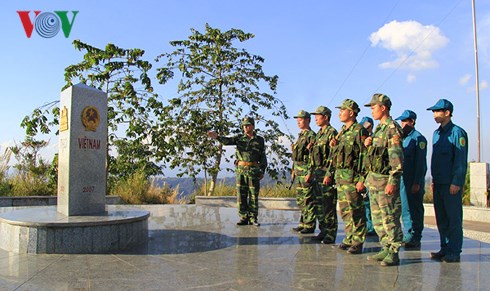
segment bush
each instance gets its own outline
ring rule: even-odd
[[[39,151],[48,145],[48,141],[36,141],[31,137],[27,137],[24,141],[12,147],[7,148],[4,154],[0,158],[0,195],[9,196],[43,196],[56,195],[57,190],[56,183],[49,183],[49,169],[50,165],[38,155]],[[9,167],[8,163],[12,154],[18,162],[12,167],[16,170],[12,176],[7,175]]]
[[[22,175],[18,174],[10,178],[9,177],[10,187],[10,191],[9,196],[49,196],[56,195],[57,190],[53,188],[45,178],[32,175]]]
[[[424,203],[428,203],[433,204],[433,194],[431,188],[431,186],[430,182],[425,184],[425,192],[423,200]]]
[[[261,197],[268,197],[287,198],[295,198],[296,196],[296,189],[292,186],[290,190],[288,184],[279,183],[281,184],[272,184],[266,185],[262,187],[259,195]]]
[[[289,185],[281,183],[279,184],[270,184],[262,186],[260,190],[259,197],[268,197],[287,198],[296,197],[294,188],[288,189]],[[223,183],[224,182],[220,182],[216,184],[215,190],[212,196],[237,196],[236,186]],[[191,196],[192,198],[196,196],[206,196],[207,191],[203,182]]]
[[[145,173],[141,171],[138,171],[127,178],[115,182],[114,186],[110,190],[111,195],[119,195],[123,201],[128,204],[172,204],[181,202],[177,200],[178,193],[178,187],[174,190],[165,183],[162,188],[156,187],[154,183],[150,183]]]
[[[215,186],[215,190],[213,194],[210,196],[236,196],[236,189],[234,185],[225,184],[224,182],[218,182]],[[190,196],[190,200],[192,205],[192,201],[195,201],[195,196],[207,196],[207,191],[206,187],[207,187],[206,183],[202,182]]]

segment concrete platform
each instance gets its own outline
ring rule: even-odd
[[[422,249],[417,251],[400,251],[401,265],[397,267],[383,267],[366,260],[367,256],[380,248],[375,238],[369,238],[362,255],[352,255],[332,248],[328,245],[311,243],[311,235],[301,236],[291,231],[299,218],[299,212],[261,209],[259,215],[261,227],[235,225],[238,218],[235,208],[197,206],[193,205],[156,205],[151,206],[108,206],[115,211],[133,209],[150,211],[148,244],[129,252],[114,254],[92,255],[62,254],[43,254],[39,255],[17,254],[0,250],[0,290],[466,290],[487,290],[490,285],[490,245],[476,240],[465,238],[463,247],[462,262],[450,264],[434,261],[429,258],[429,251],[439,250],[439,238],[436,230],[427,227],[423,233]],[[338,243],[343,236],[343,225],[340,225]],[[0,208],[1,212],[8,208]]]
[[[5,210],[0,215],[0,248],[17,253],[31,253],[35,254],[46,253],[110,253],[133,248],[147,241],[149,211],[121,211],[109,210],[97,215],[73,216],[67,216],[58,212],[56,206],[45,206],[43,207],[31,207]]]

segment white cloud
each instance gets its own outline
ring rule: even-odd
[[[417,77],[413,74],[409,74],[407,77],[407,82],[410,83],[415,82],[416,78]]]
[[[460,78],[459,83],[459,84],[463,86],[466,85],[471,78],[472,76],[469,74],[465,74],[464,76]]]
[[[485,80],[481,81],[480,81],[479,85],[479,89],[480,91],[483,90],[487,89],[489,86],[489,82]],[[472,87],[468,87],[467,90],[469,92],[475,92],[476,90],[475,86],[470,86]]]
[[[489,86],[489,85],[488,81],[484,80],[482,81],[481,81],[479,86],[480,90],[484,90],[488,88]]]
[[[449,42],[448,38],[444,36],[438,27],[431,25],[423,25],[416,21],[408,21],[398,22],[396,20],[386,24],[377,31],[370,35],[371,46],[379,46],[388,50],[396,53],[397,59],[380,64],[380,68],[403,68],[411,70],[419,70],[437,67],[437,62],[432,59],[433,52],[445,46]]]

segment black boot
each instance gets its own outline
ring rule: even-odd
[[[249,223],[249,219],[247,218],[242,218],[238,223],[237,221],[237,225],[241,226],[246,225],[250,224]]]
[[[323,240],[325,238],[326,234],[324,231],[322,231],[316,236],[311,238],[312,241],[319,241],[319,242]]]

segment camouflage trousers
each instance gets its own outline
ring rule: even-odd
[[[328,186],[323,184],[323,180],[325,176],[325,171],[320,169],[316,169],[313,175],[315,182],[315,191],[316,217],[318,221],[321,232],[325,233],[325,238],[334,242],[336,239],[338,227],[337,210],[337,189],[330,185]]]
[[[338,200],[341,216],[345,225],[345,229],[344,231],[346,236],[343,241],[344,244],[351,245],[358,245],[364,243],[366,235],[366,223],[365,208],[362,195],[358,193],[353,180],[353,171],[349,169],[337,169],[335,172],[335,178],[338,194]]]
[[[247,219],[252,222],[257,221],[258,213],[258,200],[260,189],[260,171],[258,167],[252,167],[238,166],[236,169],[236,178],[237,200],[238,213],[241,219]]]
[[[399,190],[392,195],[385,194],[385,188],[388,182],[388,175],[385,175],[369,172],[366,181],[370,194],[370,200],[372,219],[375,230],[379,237],[380,243],[383,247],[388,249],[393,252],[397,253],[402,243],[403,235],[400,219],[401,213],[401,202]]]
[[[300,219],[299,226],[307,229],[316,228],[316,216],[315,189],[315,182],[311,176],[310,181],[306,182],[305,178],[308,173],[306,166],[295,164],[293,170],[295,175],[296,187],[296,195],[297,203],[301,211],[301,215]]]

